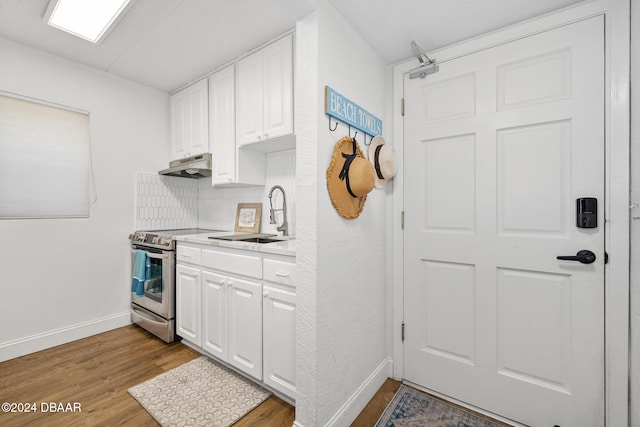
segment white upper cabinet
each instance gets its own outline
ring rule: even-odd
[[[235,81],[234,66],[232,65],[210,76],[209,80],[210,102],[209,108],[210,116],[210,146],[212,157],[212,185],[236,182],[236,152],[235,129]]]
[[[237,79],[237,106],[236,129],[237,145],[241,145],[258,141],[262,139],[263,133],[263,102],[264,92],[263,75],[263,55],[261,50],[249,56],[238,62],[236,67]]]
[[[187,151],[186,144],[188,139],[187,132],[188,125],[187,122],[187,95],[185,90],[180,92],[176,93],[170,97],[170,121],[171,141],[170,154],[171,160],[182,158]]]
[[[264,153],[247,150],[239,150],[236,144],[236,128],[235,67],[232,65],[211,75],[209,79],[210,143],[210,148],[212,156],[212,186],[230,186],[265,185],[265,160]]]
[[[171,160],[179,159],[204,153],[209,151],[209,116],[208,112],[209,104],[208,79],[204,79],[170,96],[171,148],[170,152]]]
[[[263,139],[273,138],[293,133],[293,99],[292,95],[293,81],[292,36],[290,35],[263,49],[263,68],[264,82]]]
[[[262,142],[287,135],[293,135],[293,70],[292,35],[288,35],[238,62],[236,68],[236,89],[237,93],[236,114],[236,139],[238,147]],[[256,146],[259,150],[270,151]]]

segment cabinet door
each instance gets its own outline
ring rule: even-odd
[[[227,306],[227,281],[225,276],[204,270],[203,269],[202,274],[203,295],[202,299],[203,309],[203,338],[202,347],[208,352],[224,361],[228,361]]]
[[[189,127],[187,122],[188,110],[187,94],[184,90],[175,94],[170,97],[170,110],[171,142],[170,153],[171,161],[185,157],[187,150],[187,146],[186,145],[189,138],[188,131]]]
[[[264,382],[278,391],[294,399],[296,390],[295,379],[296,363],[295,359],[296,311],[296,295],[293,289],[287,290],[265,285],[263,289],[263,346]]]
[[[235,128],[235,66],[230,66],[210,76],[209,82],[210,96],[210,147],[213,161],[212,184],[233,183],[236,179],[236,151]]]
[[[177,334],[183,338],[198,346],[201,346],[201,296],[200,273],[199,269],[180,264],[176,265],[176,314]]]
[[[241,145],[258,141],[262,139],[263,135],[263,60],[262,50],[245,58],[237,63],[236,68],[236,140],[238,145]]]
[[[262,289],[261,283],[230,277],[228,308],[229,358],[227,362],[259,380],[262,379]]]
[[[264,48],[263,52],[264,96],[264,113],[263,140],[293,133],[293,119],[292,110],[293,100],[292,96],[293,78],[292,43],[292,36],[289,35]]]
[[[187,156],[191,156],[204,153],[209,151],[209,138],[208,131],[209,127],[208,101],[209,94],[208,89],[208,79],[203,79],[188,88],[189,94],[189,118],[190,138],[188,144],[188,152]]]

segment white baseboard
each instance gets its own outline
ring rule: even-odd
[[[391,358],[387,357],[382,362],[369,376],[325,425],[326,427],[331,426],[349,426],[361,412],[385,381],[389,378],[393,376],[393,362]]]
[[[66,327],[10,341],[4,343],[0,343],[0,362],[29,354],[80,339],[121,327],[131,324],[130,317],[130,311],[121,313]]]

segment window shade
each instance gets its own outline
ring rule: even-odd
[[[90,136],[89,129],[89,114],[24,99],[0,95],[0,218],[89,217]]]

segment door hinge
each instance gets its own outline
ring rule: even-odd
[[[401,327],[401,340],[404,341],[405,339],[405,324],[406,323],[402,322]]]
[[[403,97],[401,100],[401,115],[404,116],[405,114],[405,101]]]
[[[403,210],[401,213],[401,229],[404,229],[405,221],[405,213]]]

